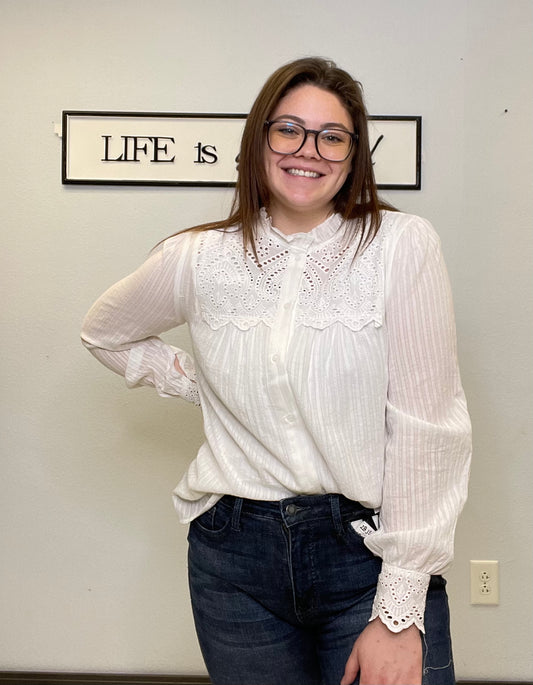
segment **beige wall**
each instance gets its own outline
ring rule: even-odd
[[[470,500],[458,527],[456,563],[449,574],[459,678],[532,679],[531,441],[532,235],[532,53],[533,4],[528,0],[328,0],[253,2],[249,0],[0,0],[0,58],[2,105],[1,185],[2,405],[0,505],[0,669],[25,669],[204,673],[194,635],[186,587],[186,532],[175,520],[169,494],[202,440],[199,411],[179,401],[162,400],[146,390],[127,391],[120,379],[101,368],[77,342],[81,316],[102,290],[141,262],[154,242],[183,227],[227,212],[230,192],[217,189],[66,187],[60,183],[60,140],[53,132],[63,109],[246,112],[266,75],[283,62],[309,53],[331,56],[363,81],[370,111],[375,114],[421,114],[424,119],[423,191],[387,194],[396,205],[432,219],[442,238],[454,288],[463,376],[474,424],[475,449]],[[469,559],[499,559],[501,568],[501,601],[498,607],[469,606]],[[173,335],[183,343],[185,331]]]

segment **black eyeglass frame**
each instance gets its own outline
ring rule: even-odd
[[[273,153],[287,155],[295,154],[300,151],[305,144],[309,133],[314,134],[315,148],[319,156],[326,161],[337,162],[344,162],[350,155],[359,138],[358,133],[353,133],[345,129],[327,128],[318,130],[308,129],[296,122],[292,122],[281,119],[279,120],[275,120],[265,121],[264,124],[267,128],[267,144]],[[304,137],[302,142],[297,149],[289,153],[284,153],[273,149],[270,140],[270,127],[276,123],[286,123],[296,127],[304,131]],[[318,134],[320,134],[329,131],[338,131],[349,135],[351,139],[351,144],[347,154],[343,159],[337,160],[332,160],[325,157],[320,153],[318,146]]]

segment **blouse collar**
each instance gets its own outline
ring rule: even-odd
[[[260,210],[260,226],[266,234],[273,233],[285,242],[297,245],[308,245],[322,243],[328,240],[337,233],[343,221],[342,215],[336,213],[332,214],[323,222],[315,227],[310,231],[291,234],[286,234],[274,226],[270,217],[263,206]]]

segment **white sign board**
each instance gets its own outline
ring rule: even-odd
[[[62,180],[64,184],[174,185],[191,186],[234,186],[237,178],[236,163],[246,116],[242,114],[192,114],[64,111],[62,125]],[[368,123],[376,178],[379,187],[385,189],[420,189],[421,117],[391,117],[373,116]]]

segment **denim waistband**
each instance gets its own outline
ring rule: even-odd
[[[330,519],[338,533],[342,531],[344,522],[355,518],[368,519],[374,515],[375,511],[364,506],[358,502],[351,500],[340,494],[327,494],[323,495],[299,495],[275,501],[254,500],[226,495],[221,498],[219,504],[229,507],[233,510],[232,519],[232,527],[238,530],[240,522],[242,516],[250,515],[256,518],[262,518],[282,521],[288,527],[307,522]]]

